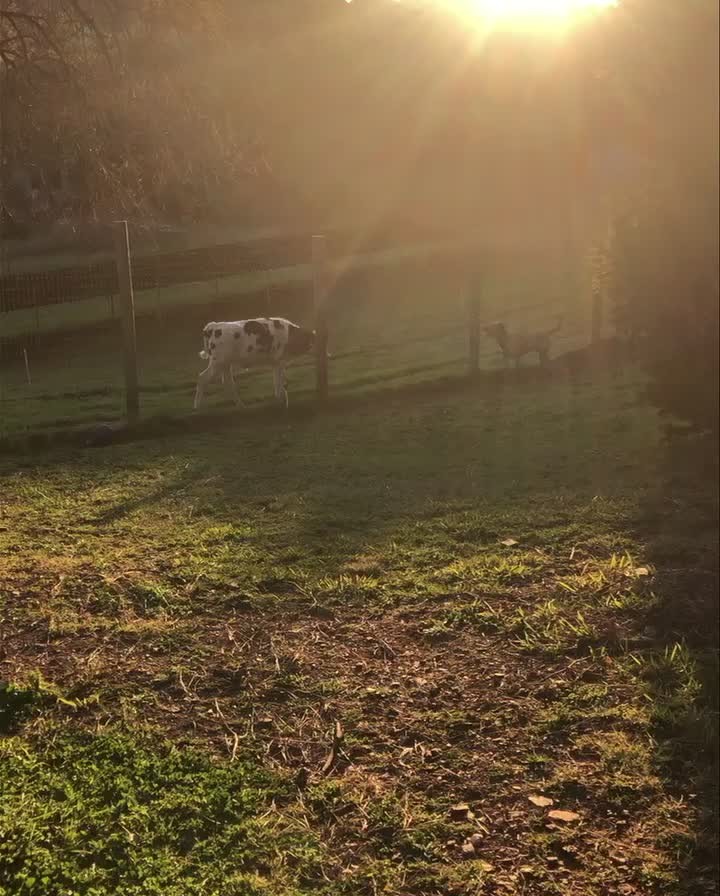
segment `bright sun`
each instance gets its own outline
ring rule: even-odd
[[[526,21],[546,22],[568,20],[582,13],[615,5],[615,0],[443,0],[449,5],[453,5],[468,13],[490,22],[515,21]]]

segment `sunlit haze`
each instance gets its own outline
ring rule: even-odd
[[[615,0],[438,0],[442,3],[460,12],[476,18],[487,23],[501,24],[505,22],[513,23],[546,24],[565,22],[589,11],[606,8],[615,4]]]

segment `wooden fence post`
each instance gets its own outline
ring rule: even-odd
[[[466,280],[469,347],[469,375],[475,375],[479,369],[480,327],[480,297],[481,279],[479,271],[471,271]]]
[[[595,279],[592,285],[592,305],[591,328],[591,343],[594,345],[601,341],[603,328],[603,284]]]
[[[120,314],[122,329],[127,417],[131,422],[136,420],[139,414],[139,398],[136,337],[132,275],[128,228],[127,221],[118,221],[115,226],[115,248],[119,295]]]
[[[325,401],[328,396],[328,360],[327,353],[328,335],[326,305],[328,289],[327,246],[325,237],[321,235],[313,235],[312,241],[313,284],[314,292],[314,312],[316,336],[316,383],[317,397],[319,401]]]

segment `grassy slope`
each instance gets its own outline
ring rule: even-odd
[[[638,401],[636,380],[629,376],[594,384],[558,378],[553,382],[390,398],[313,419],[244,423],[220,435],[184,437],[5,466],[0,536],[4,676],[18,684],[0,703],[0,723],[15,734],[1,742],[0,891],[5,893],[326,894],[693,894],[713,892],[705,811],[713,723],[700,698],[714,642],[701,598],[712,591],[716,552],[713,496],[680,481],[667,501],[656,416]],[[581,818],[556,822],[527,798],[542,793]],[[344,726],[342,749],[324,775],[334,722]],[[476,859],[462,862],[459,847],[473,831],[480,836]],[[472,816],[453,821],[448,809],[467,801]]]

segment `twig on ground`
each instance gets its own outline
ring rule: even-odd
[[[384,640],[375,634],[371,634],[371,636],[382,648],[386,656],[388,656],[392,659],[397,658],[397,652]]]
[[[340,722],[336,721],[334,725],[332,746],[330,752],[321,769],[321,774],[326,775],[331,771],[339,756],[344,738],[344,733]]]
[[[274,658],[276,670],[279,675],[281,672],[281,666],[279,657],[275,649],[274,643],[272,638],[270,638],[270,649],[272,654]]]
[[[561,670],[554,670],[541,678],[537,679],[538,684],[539,683],[546,681],[559,675],[563,675],[576,665],[588,659],[585,655],[572,661]]]

